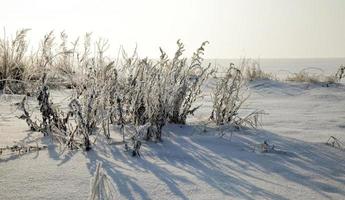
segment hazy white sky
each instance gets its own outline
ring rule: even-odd
[[[170,54],[174,53],[176,40],[180,38],[185,42],[188,55],[199,46],[202,41],[207,40],[211,42],[206,51],[206,56],[211,58],[258,57],[264,58],[299,57],[345,57],[345,0],[168,0],[51,0],[1,0],[0,26],[5,27],[7,32],[14,33],[17,28],[31,28],[30,38],[36,41],[49,31],[54,30],[58,32],[65,30],[73,38],[86,32],[93,32],[95,36],[101,36],[110,40],[115,50],[121,45],[128,49],[133,48],[137,42],[140,56],[146,56],[155,57],[159,54],[158,47],[163,47]]]

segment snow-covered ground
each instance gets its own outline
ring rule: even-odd
[[[100,138],[90,152],[72,151],[60,154],[59,149],[54,147],[48,138],[41,139],[40,134],[30,132],[24,121],[16,118],[20,113],[14,104],[22,99],[18,96],[0,96],[0,147],[11,145],[16,141],[38,138],[38,142],[48,145],[48,149],[20,156],[9,154],[0,156],[0,199],[87,199],[90,189],[90,179],[94,173],[98,162],[102,162],[104,170],[111,178],[116,188],[118,199],[345,199],[345,152],[324,144],[328,138],[334,136],[345,142],[345,85],[337,85],[325,87],[317,85],[290,83],[271,81],[257,81],[250,84],[249,89],[251,95],[246,105],[247,109],[263,109],[267,114],[262,116],[263,127],[257,130],[246,129],[234,132],[230,142],[230,132],[223,138],[219,137],[217,128],[205,125],[205,119],[209,116],[211,107],[210,97],[206,95],[201,102],[205,105],[189,121],[189,125],[167,125],[164,130],[163,143],[144,143],[141,152],[142,158],[132,157],[125,151],[122,145],[108,145]],[[271,153],[261,153],[252,149],[257,146],[265,140],[276,146],[278,151]],[[54,94],[57,102],[62,101],[69,94],[61,91]],[[122,140],[115,128],[111,135],[116,140]]]

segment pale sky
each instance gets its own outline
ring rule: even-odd
[[[32,28],[29,36],[34,42],[51,30],[58,32],[64,30],[70,35],[71,39],[86,32],[92,32],[95,37],[101,36],[110,40],[114,53],[121,44],[130,51],[137,43],[140,56],[158,57],[159,53],[158,46],[163,47],[171,56],[175,50],[177,39],[182,39],[186,46],[188,55],[200,45],[203,40],[211,41],[206,50],[206,58],[227,58],[246,57],[259,58],[338,57],[345,57],[345,0],[168,0],[57,0],[53,1],[45,0],[1,0],[0,26],[5,27],[7,34],[14,33],[19,28]]]

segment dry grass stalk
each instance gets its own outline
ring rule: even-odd
[[[337,138],[333,136],[329,136],[331,137],[327,140],[326,144],[331,146],[335,148],[337,148],[341,150],[345,150],[345,144],[342,142]]]
[[[116,199],[116,190],[114,185],[105,172],[102,168],[102,164],[101,163],[97,163],[96,170],[95,174],[91,181],[91,190],[89,198],[89,200],[91,200]]]
[[[340,66],[336,73],[333,75],[324,75],[322,70],[317,68],[306,68],[297,73],[293,73],[292,75],[288,76],[286,80],[288,81],[299,82],[307,83],[320,84],[326,84],[327,87],[330,84],[340,83],[341,79],[345,77],[345,66]],[[310,70],[317,70],[321,72],[319,73],[311,73]]]
[[[248,59],[244,58],[241,63],[240,68],[243,73],[244,71],[244,77],[247,81],[264,80],[269,80],[276,79],[272,74],[264,72],[260,67],[260,63],[257,61],[252,59]]]
[[[25,56],[27,50],[28,44],[26,40],[26,36],[29,29],[23,29],[17,32],[15,38],[11,40],[7,37],[5,32],[3,38],[0,38],[0,89],[5,93],[24,93],[25,89],[25,84],[22,82],[26,80],[25,73],[26,75]]]
[[[241,71],[234,66],[234,64],[230,64],[229,68],[225,74],[225,76],[219,79],[217,83],[216,88],[213,95],[213,109],[210,118],[212,120],[219,126],[228,125],[233,125],[239,127],[245,126],[250,127],[256,128],[260,125],[259,116],[263,114],[263,111],[254,111],[243,117],[239,116],[239,111],[243,104],[249,96],[245,96],[243,93],[244,83],[244,78]]]

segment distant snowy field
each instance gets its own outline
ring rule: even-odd
[[[318,68],[323,72],[327,74],[331,74],[335,73],[340,66],[345,64],[345,58],[307,58],[285,59],[262,59],[258,58],[253,60],[257,61],[260,65],[260,68],[267,72],[272,73],[280,77],[284,77],[290,73],[296,73],[303,69],[310,68]],[[242,59],[214,59],[206,61],[221,67],[227,67],[231,61],[237,66],[241,65]],[[320,72],[319,70],[315,72]]]
[[[90,188],[90,179],[93,175],[98,161],[103,163],[103,167],[116,186],[118,199],[323,199],[345,199],[345,152],[324,144],[330,136],[334,136],[345,142],[345,84],[324,87],[317,85],[271,81],[254,81],[248,87],[249,98],[243,111],[257,109],[264,110],[267,114],[262,116],[263,127],[257,130],[249,129],[234,132],[230,142],[230,130],[223,138],[219,138],[219,129],[206,125],[206,120],[210,115],[212,103],[210,95],[212,84],[207,84],[202,98],[196,103],[203,103],[201,109],[190,118],[187,125],[168,125],[164,128],[163,143],[143,143],[142,158],[134,158],[125,152],[122,145],[107,145],[101,138],[90,152],[72,151],[59,154],[59,149],[54,147],[48,138],[41,139],[41,134],[29,132],[25,122],[16,118],[20,113],[14,104],[20,101],[22,97],[5,95],[0,96],[0,147],[11,145],[16,141],[26,140],[36,138],[38,142],[48,145],[48,149],[18,157],[14,155],[0,155],[0,199],[87,199]],[[297,73],[301,68],[312,67],[320,68],[329,74],[334,73],[341,64],[345,64],[345,59],[322,60],[318,59],[311,61],[276,60],[276,64],[261,60],[261,68],[265,71],[276,73],[286,70]],[[273,153],[253,152],[253,148],[265,140],[276,146],[280,151]],[[54,91],[53,96],[56,103],[62,102],[69,95],[68,91]],[[111,137],[120,141],[121,136],[115,126]],[[227,66],[229,61],[217,60],[218,65]]]

